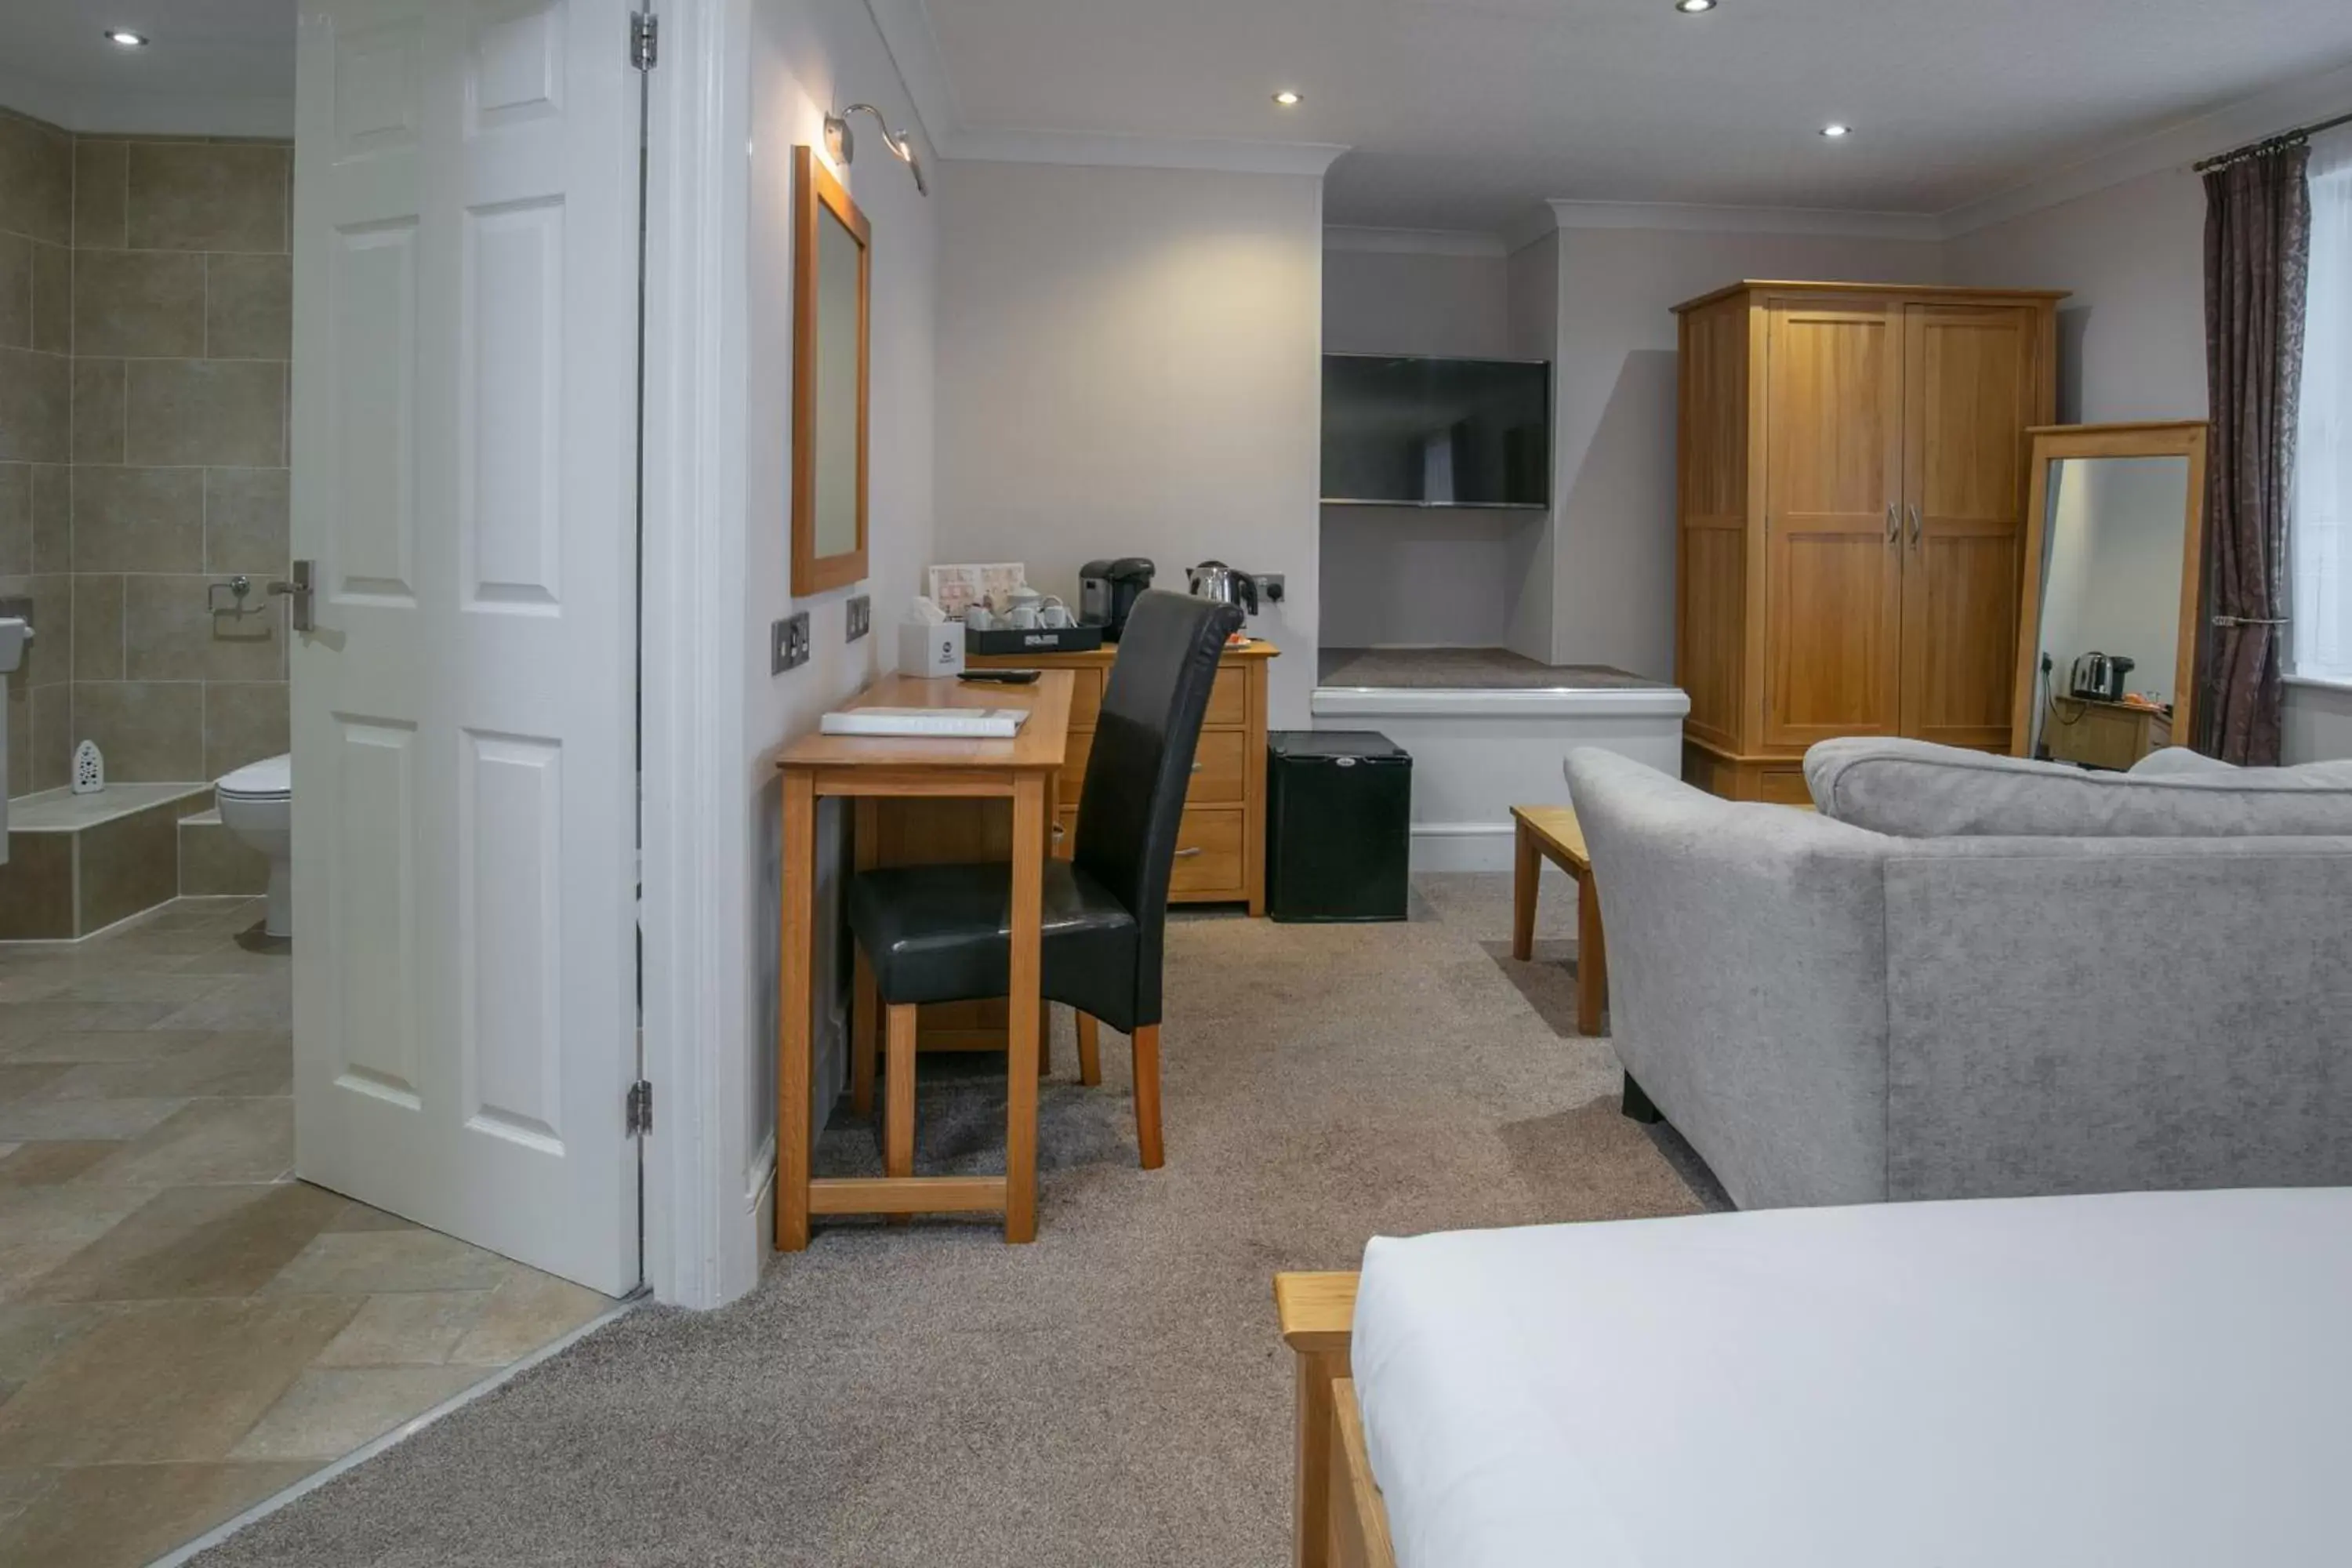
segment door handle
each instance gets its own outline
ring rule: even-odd
[[[1922,538],[1922,520],[1919,507],[1916,503],[1909,506],[1910,541],[1913,547],[1916,548],[1920,545]]]
[[[314,576],[315,563],[310,560],[296,560],[291,563],[291,580],[274,580],[264,584],[267,595],[287,596],[289,601],[292,630],[299,632],[313,631]]]
[[[1201,762],[1195,761],[1191,765],[1190,771],[1194,773],[1202,773],[1203,765]]]
[[[1898,503],[1890,501],[1886,508],[1886,527],[1885,543],[1894,544],[1900,542],[1902,530]]]
[[[1174,858],[1196,858],[1204,853],[1203,848],[1199,847],[1181,848],[1174,851]]]

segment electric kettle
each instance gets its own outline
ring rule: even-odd
[[[2078,657],[2073,667],[2071,686],[2073,697],[2112,702],[2120,701],[2125,694],[2128,674],[2136,666],[2130,658],[2095,651]]]
[[[1253,616],[1259,612],[1259,593],[1257,580],[1249,574],[1231,567],[1221,562],[1211,560],[1187,569],[1189,590],[1192,595],[1218,603],[1234,605]]]

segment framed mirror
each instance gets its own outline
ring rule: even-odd
[[[2195,743],[2197,658],[2201,617],[2206,426],[2202,422],[2041,427],[2032,430],[2032,468],[2011,753],[2104,769],[2126,769],[2153,750]]]
[[[795,147],[795,269],[793,284],[793,394],[791,517],[792,593],[800,597],[856,582],[867,574],[867,493],[870,240],[867,222],[845,188],[814,156],[813,147]]]

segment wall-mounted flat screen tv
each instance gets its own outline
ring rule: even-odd
[[[1549,503],[1550,367],[1548,363],[1328,353],[1323,358],[1321,492],[1326,503],[1428,507],[1546,507]]]

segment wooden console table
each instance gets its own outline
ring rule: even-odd
[[[1034,1239],[1038,1052],[1024,1049],[1008,1052],[1006,1168],[1003,1177],[887,1177],[876,1179],[811,1179],[816,801],[826,796],[852,798],[857,808],[856,867],[881,864],[883,836],[869,830],[881,800],[1008,801],[1012,882],[1010,986],[1003,1006],[1012,1039],[1035,1040],[1041,1029],[1042,883],[1056,773],[1065,762],[1075,677],[1054,671],[1030,688],[980,685],[888,675],[843,707],[1026,708],[1031,716],[1013,741],[992,741],[804,735],[777,754],[782,775],[782,848],[778,1039],[776,1247],[788,1252],[807,1247],[813,1214],[1003,1211],[1007,1242]],[[853,1042],[876,1027],[870,984],[858,986],[848,1029]]]

